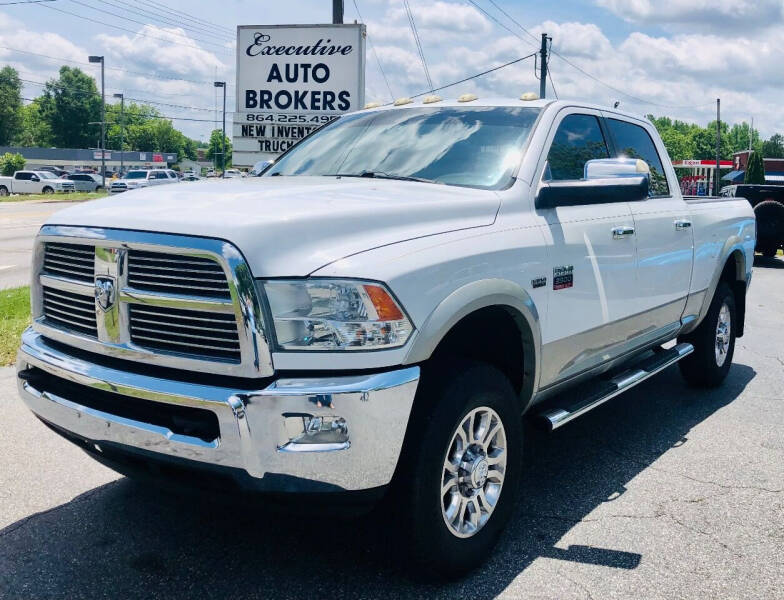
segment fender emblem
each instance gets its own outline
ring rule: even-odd
[[[567,266],[559,266],[553,268],[553,289],[558,290],[573,287],[573,268],[572,264]]]
[[[539,278],[532,279],[531,282],[532,287],[535,288],[545,287],[547,284],[547,278],[545,277],[537,277]]]

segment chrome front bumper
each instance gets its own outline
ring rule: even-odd
[[[23,335],[17,361],[18,389],[28,408],[45,421],[100,448],[105,443],[221,467],[240,468],[253,478],[269,481],[269,485],[259,487],[271,491],[325,491],[362,490],[388,485],[396,468],[419,379],[418,366],[377,374],[334,377],[279,379],[259,390],[250,391],[161,378],[99,365],[71,355],[49,343],[30,328]],[[84,392],[117,394],[142,403],[157,403],[210,410],[217,418],[220,436],[210,441],[171,431],[165,427],[128,418],[80,404],[80,397],[61,397],[27,376],[39,370],[54,378],[84,386]]]

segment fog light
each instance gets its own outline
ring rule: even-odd
[[[306,413],[284,413],[284,438],[278,446],[278,451],[285,452],[326,452],[349,449],[350,445],[347,422],[343,417],[332,415],[314,415]]]

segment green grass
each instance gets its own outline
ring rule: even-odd
[[[53,202],[62,201],[83,201],[101,198],[107,196],[107,192],[85,192],[63,193],[51,194],[47,195],[41,194],[20,194],[8,196],[0,196],[0,202],[21,202],[39,200],[44,200]]]
[[[20,335],[30,322],[30,291],[29,286],[0,290],[0,367],[14,363],[16,352],[19,346]]]

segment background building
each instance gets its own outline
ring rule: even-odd
[[[27,147],[6,147],[0,146],[0,155],[7,152],[21,154],[26,160],[25,169],[34,169],[46,166],[55,166],[66,170],[89,169],[100,171],[101,165],[101,150]],[[126,171],[132,168],[164,168],[177,162],[177,153],[171,153],[127,151],[122,152],[106,150],[104,155],[106,170],[111,171],[119,171],[121,163]]]
[[[733,154],[733,171],[722,177],[722,181],[727,184],[734,183],[743,183],[743,182],[751,151],[747,150]],[[766,183],[777,184],[784,185],[784,159],[780,158],[763,158]]]

